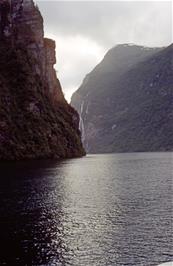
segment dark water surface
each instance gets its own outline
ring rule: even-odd
[[[172,201],[173,153],[141,153],[133,154],[90,155],[85,158],[75,159],[59,162],[42,161],[0,164],[0,239],[1,243],[0,256],[0,265],[63,265],[86,266],[100,266],[119,265],[147,266],[158,265],[159,263],[173,260],[172,247]]]

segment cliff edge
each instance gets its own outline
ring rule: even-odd
[[[66,101],[62,92],[60,83],[56,76],[54,65],[56,63],[55,50],[55,41],[45,38],[44,39],[43,22],[42,16],[32,0],[1,0],[0,3],[0,160],[14,160],[44,158],[65,158],[78,157],[85,154],[81,140],[81,135],[79,129],[79,117],[77,113]]]

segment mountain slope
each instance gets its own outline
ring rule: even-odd
[[[146,48],[138,46],[119,45],[108,52],[103,60],[87,77],[77,92],[73,95],[71,104],[79,111],[82,118],[84,144],[88,152],[98,153],[103,152],[124,152],[147,151],[166,151],[173,150],[173,113],[172,109],[173,89],[173,47],[172,45],[164,49]]]
[[[59,80],[56,77],[56,73],[53,67],[56,61],[55,56],[55,45],[54,41],[44,38],[43,27],[43,20],[39,11],[32,0],[25,0],[21,2],[15,0],[9,1],[8,0],[0,2],[0,101],[0,160],[13,160],[43,158],[65,158],[81,156],[86,154],[82,146],[80,132],[78,128],[79,124],[79,117],[76,111],[65,101]]]

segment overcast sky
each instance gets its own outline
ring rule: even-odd
[[[80,85],[85,75],[93,69],[96,64],[100,62],[106,52],[111,48],[117,44],[124,43],[133,43],[148,46],[164,46],[169,45],[172,41],[172,10],[171,1],[95,1],[75,1],[51,1],[39,0],[36,1],[43,16],[44,20],[45,36],[51,38],[55,39],[56,43],[57,61],[56,69],[63,88],[64,93],[67,99],[70,100],[71,95]]]

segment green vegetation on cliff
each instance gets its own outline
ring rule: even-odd
[[[1,43],[0,46],[0,126],[0,160],[8,160],[34,158],[64,158],[75,157],[84,155],[84,151],[80,139],[80,132],[78,129],[78,116],[75,110],[64,101],[53,105],[49,96],[46,92],[47,90],[40,78],[33,70],[34,59],[28,57],[27,51],[24,49],[12,48],[6,43]]]

